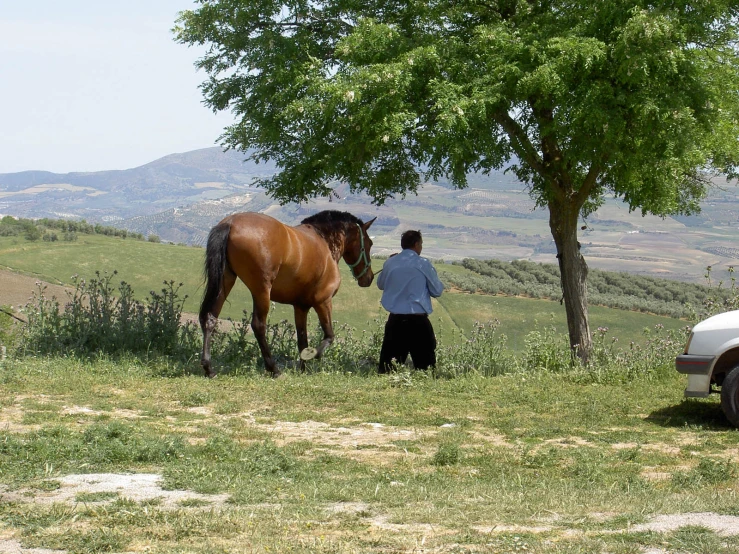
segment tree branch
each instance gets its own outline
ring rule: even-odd
[[[554,136],[549,132],[554,123],[554,117],[552,108],[545,108],[537,107],[537,103],[535,98],[530,98],[529,103],[532,109],[532,112],[537,121],[541,140],[541,148],[544,168],[550,178],[553,189],[556,195],[562,199],[564,196],[572,194],[573,188],[571,177],[564,164],[564,156]]]
[[[0,312],[5,314],[18,321],[24,324],[27,324],[28,322],[22,319],[15,315],[11,312],[4,309],[0,308]]]
[[[580,188],[577,192],[574,198],[574,201],[579,210],[584,204],[594,189],[598,178],[600,176],[603,166],[602,160],[592,164]]]
[[[500,110],[493,113],[493,118],[496,123],[501,126],[511,140],[511,143],[516,154],[528,164],[538,173],[544,177],[547,173],[540,157],[525,132],[517,122],[505,111]]]
[[[298,14],[295,14],[295,20],[291,21],[282,21],[266,20],[253,22],[250,29],[255,30],[261,30],[273,28],[281,28],[285,29],[296,28],[304,28],[313,31],[318,31],[330,24],[334,24],[338,26],[343,27],[346,33],[351,32],[355,27],[350,23],[339,18],[334,20],[326,19],[321,19],[311,15],[305,14],[303,15],[307,20],[300,21]]]

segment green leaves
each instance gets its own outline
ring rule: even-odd
[[[354,192],[365,191],[381,204],[388,197],[414,191],[420,182],[418,167],[426,167],[427,177],[446,177],[464,187],[466,172],[504,167],[512,162],[540,204],[547,204],[556,189],[570,195],[583,214],[597,206],[603,193],[622,197],[634,208],[661,215],[695,209],[702,195],[701,174],[709,169],[733,175],[739,163],[739,94],[739,58],[735,50],[737,3],[733,2],[651,2],[604,0],[600,2],[537,2],[509,1],[483,5],[474,0],[460,3],[327,0],[319,3],[229,0],[204,0],[196,10],[181,13],[174,31],[179,43],[208,45],[208,52],[197,64],[210,75],[203,88],[206,103],[216,110],[232,110],[237,121],[222,135],[225,144],[275,161],[283,173],[264,183],[281,202],[330,194],[332,181],[345,181]]]

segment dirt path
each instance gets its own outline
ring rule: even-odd
[[[30,299],[33,293],[38,290],[37,283],[41,283],[47,287],[46,292],[47,296],[55,296],[61,300],[66,300],[67,296],[67,291],[72,291],[72,288],[44,282],[33,276],[20,273],[4,268],[0,268],[0,306],[13,306],[16,310],[26,304]]]

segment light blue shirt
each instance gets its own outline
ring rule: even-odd
[[[435,269],[429,260],[420,256],[413,249],[404,249],[398,254],[390,258],[386,261],[377,281],[378,288],[383,291],[381,302],[383,307],[389,312],[395,314],[411,314],[432,313],[431,297],[438,297],[442,294],[444,287],[437,274]]]

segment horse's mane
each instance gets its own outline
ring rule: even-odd
[[[346,223],[363,225],[363,223],[360,219],[348,212],[342,212],[335,210],[325,210],[301,220],[301,224],[306,224],[311,225],[317,228],[321,228],[329,230],[338,230],[343,229]]]

